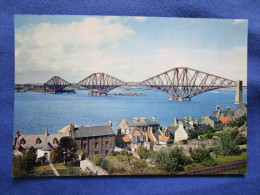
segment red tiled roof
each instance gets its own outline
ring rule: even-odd
[[[224,124],[230,124],[231,122],[231,118],[229,117],[219,117],[219,120]]]
[[[148,134],[148,136],[151,142],[152,141],[153,143],[154,140],[151,134]]]
[[[135,136],[140,136],[141,134],[141,132],[140,131],[136,131],[132,134]]]
[[[128,134],[126,134],[122,136],[122,140],[125,142],[130,142],[131,140]]]
[[[168,142],[169,138],[170,137],[164,136],[159,136],[159,140],[164,142]]]
[[[131,140],[128,134],[124,134],[126,135],[118,136],[117,137],[117,142],[130,142]]]

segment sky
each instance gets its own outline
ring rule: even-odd
[[[76,83],[80,81],[93,73],[99,72],[103,72],[126,82],[140,82],[161,73],[176,67],[188,67],[216,75],[233,80],[243,80],[245,86],[247,81],[247,43],[248,21],[239,19],[206,19],[150,17],[87,16],[51,15],[15,15],[15,83],[43,83],[49,80],[53,76],[59,76],[71,83]]]

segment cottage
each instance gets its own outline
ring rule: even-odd
[[[213,116],[217,117],[217,118],[221,116],[222,117],[230,117],[234,115],[234,111],[231,111],[230,107],[226,107],[226,110],[220,110],[220,106],[218,105],[217,104],[216,109],[212,114]]]
[[[157,121],[155,117],[152,117],[151,120],[148,120],[144,117],[140,117],[140,119],[134,117],[132,121],[129,121],[125,119],[122,119],[118,126],[118,129],[120,129],[122,134],[127,134],[131,133],[130,131],[134,129],[139,129],[143,131],[147,131],[148,129],[148,128],[152,127],[153,130],[157,130],[160,126],[160,125]]]
[[[219,117],[219,119],[222,123],[223,127],[230,127],[231,122],[231,118],[229,117]]]
[[[185,129],[182,121],[179,121],[178,124],[178,126],[175,126],[174,131],[174,141],[175,143],[179,142],[183,140],[187,140],[188,138],[188,133]]]
[[[48,160],[50,160],[50,152],[52,148],[54,148],[58,147],[58,144],[61,138],[69,136],[70,135],[66,133],[62,134],[50,134],[48,133],[48,129],[46,129],[44,134],[26,134],[20,135],[19,131],[17,130],[16,132],[14,144],[14,149],[13,153],[15,156],[18,155],[22,155],[23,150],[24,151],[28,151],[32,146],[36,151],[37,157],[36,161],[37,160],[42,157],[44,157]]]
[[[222,128],[222,124],[220,120],[216,117],[215,116],[211,116],[205,115],[206,116],[202,116],[201,122],[207,125],[210,125],[213,129],[218,130]]]

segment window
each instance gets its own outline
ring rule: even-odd
[[[107,149],[109,147],[108,143],[110,142],[106,141],[105,146]]]
[[[95,147],[97,150],[98,146],[98,142],[95,143]]]
[[[41,142],[42,142],[40,138],[37,138],[36,140],[36,144],[41,144]]]
[[[54,138],[53,140],[53,144],[56,145],[58,144],[58,142],[57,138]]]
[[[20,142],[21,144],[25,144],[25,139],[23,137]]]
[[[84,144],[83,147],[83,149],[87,149],[87,144]]]
[[[96,151],[95,150],[95,154],[98,154],[100,152]]]
[[[109,151],[107,149],[105,152],[106,157],[107,156]]]

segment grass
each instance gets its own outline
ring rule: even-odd
[[[53,163],[54,167],[57,169],[65,169],[68,167],[63,163]]]
[[[232,162],[242,160],[246,160],[247,158],[247,152],[244,152],[239,155],[237,156],[217,156],[216,160],[217,164],[220,164]]]
[[[204,167],[202,164],[198,163],[194,163],[184,166],[184,171],[186,171],[199,168]]]
[[[51,166],[50,168],[49,164],[45,164],[47,165],[42,165],[35,167],[34,166],[34,171],[37,172],[43,172],[48,171],[52,171]]]

